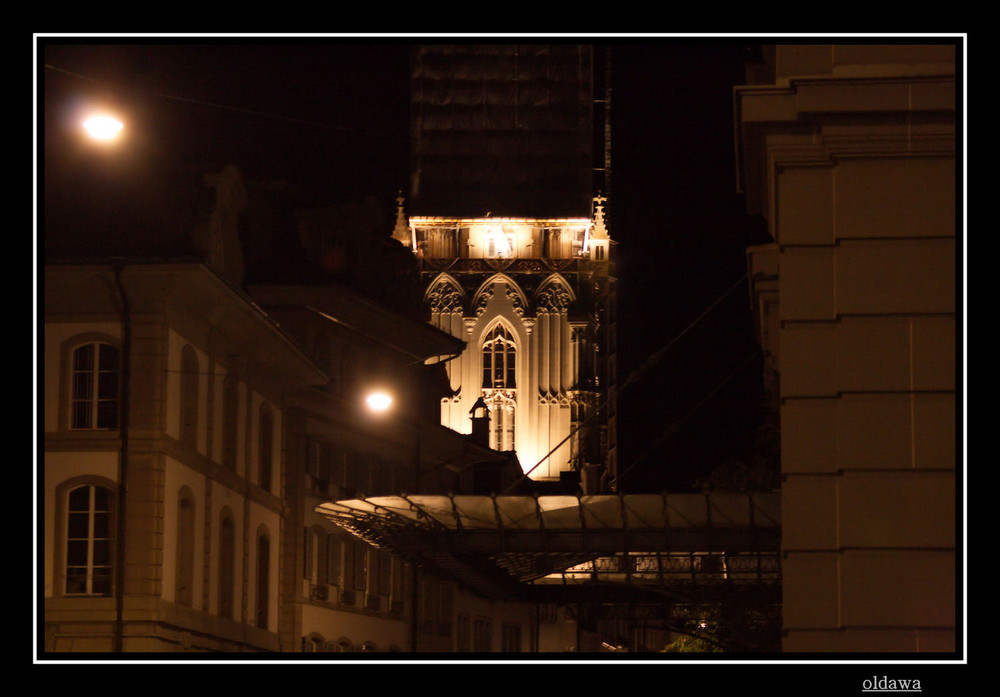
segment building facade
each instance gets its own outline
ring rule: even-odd
[[[767,371],[781,423],[784,651],[796,652],[950,652],[959,647],[957,541],[958,489],[956,346],[956,47],[952,45],[779,45],[773,49],[769,75],[736,91],[739,162],[750,211],[766,217],[773,243],[748,250],[749,264]]]
[[[45,649],[58,652],[213,650],[218,651],[279,651],[279,582],[285,482],[282,460],[286,394],[325,377],[277,327],[217,274],[199,264],[126,264],[116,268],[98,264],[49,265],[45,275],[44,486],[44,565]]]
[[[455,651],[467,623],[485,650],[532,650],[534,611],[528,604],[493,603],[390,550],[365,542],[314,513],[320,502],[417,491],[441,493],[515,481],[521,472],[515,461],[437,423],[445,361],[463,350],[462,341],[345,288],[327,283],[246,283],[244,261],[252,255],[239,231],[253,229],[254,192],[234,167],[204,179],[211,203],[194,218],[199,221],[164,249],[159,231],[137,227],[121,232],[124,256],[111,258],[99,233],[87,248],[87,230],[62,238],[54,229],[46,239],[42,426],[45,438],[38,472],[45,519],[40,532],[44,613],[41,650],[52,653]],[[392,390],[396,410],[378,417],[365,411],[361,397],[373,386]]]

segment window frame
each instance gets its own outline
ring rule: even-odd
[[[201,429],[201,362],[198,352],[192,344],[187,343],[181,348],[180,357],[180,382],[178,398],[179,415],[178,434],[178,440],[183,444],[193,449],[198,449]]]
[[[174,599],[177,604],[187,607],[194,607],[198,597],[195,591],[196,565],[195,545],[198,532],[196,499],[191,489],[187,486],[182,486],[178,492],[177,499],[175,553],[175,580]]]
[[[229,371],[224,377],[222,383],[222,442],[221,463],[224,467],[233,472],[239,472],[239,444],[241,432],[240,423],[240,378],[235,374]]]
[[[258,408],[258,437],[257,470],[258,485],[267,492],[274,493],[275,487],[273,482],[274,474],[274,455],[273,451],[275,439],[274,437],[275,423],[274,411],[267,402],[262,402]]]
[[[483,333],[480,346],[482,384],[481,391],[490,412],[489,447],[496,450],[514,450],[516,441],[516,432],[515,427],[517,408],[517,361],[519,349],[515,331],[503,321],[498,321]]]
[[[481,616],[477,616],[473,618],[472,627],[472,648],[474,653],[487,653],[492,652],[492,619]]]
[[[256,535],[254,569],[255,586],[254,591],[254,623],[258,628],[268,631],[272,631],[270,627],[271,594],[271,569],[272,561],[271,536],[266,526],[262,525],[258,529]]]
[[[219,523],[218,544],[218,570],[216,579],[217,589],[217,614],[221,617],[228,619],[236,619],[237,604],[236,600],[237,578],[237,537],[236,520],[231,507],[225,506],[219,512],[218,519]],[[224,537],[223,532],[228,524],[230,537]]]
[[[522,628],[520,623],[502,623],[502,652],[507,653],[519,653],[523,652],[522,635]]]
[[[480,343],[481,351],[482,388],[491,390],[504,389],[511,390],[516,389],[516,381],[517,375],[516,366],[518,349],[516,340],[513,331],[502,322],[498,322],[484,333]],[[498,380],[498,358],[500,364]],[[497,345],[502,345],[501,350],[497,349]]]
[[[88,332],[75,335],[62,342],[60,350],[61,363],[59,428],[76,435],[89,434],[103,435],[117,433],[121,425],[122,385],[121,376],[123,359],[121,342],[118,337],[100,332]],[[74,426],[74,404],[77,400],[74,382],[76,352],[90,345],[106,345],[117,351],[116,389],[114,426]],[[97,409],[100,391],[100,350],[94,355],[94,368],[97,375],[93,387],[91,414],[96,424],[98,415]]]
[[[99,476],[84,475],[66,480],[56,487],[56,519],[55,542],[53,549],[54,574],[53,583],[53,593],[56,597],[79,598],[113,597],[115,589],[117,529],[118,521],[118,486],[116,482]],[[86,592],[68,592],[69,568],[80,568],[79,564],[70,565],[70,540],[87,539],[86,582]],[[88,529],[86,538],[70,538],[70,514],[77,511],[70,511],[70,494],[83,487],[88,487]],[[108,563],[99,566],[108,570],[108,592],[93,593],[94,542],[98,539],[105,541],[108,547]],[[107,491],[107,509],[99,512],[106,514],[107,537],[94,538],[96,511],[93,507],[96,501],[95,488]]]

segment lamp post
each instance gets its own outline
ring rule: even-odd
[[[411,562],[411,610],[412,614],[411,635],[411,653],[417,653],[419,631],[418,618],[419,590],[419,579],[417,565]],[[395,401],[389,392],[379,387],[368,391],[364,398],[368,411],[374,415],[381,416],[388,414],[392,408]],[[419,492],[420,464],[420,430],[419,425],[415,425],[413,431],[414,442],[413,447],[413,492]]]

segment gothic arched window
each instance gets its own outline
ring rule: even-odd
[[[498,389],[512,389],[516,387],[515,380],[515,368],[516,350],[514,341],[510,333],[502,324],[497,324],[486,336],[483,343],[483,388]]]
[[[514,450],[514,421],[516,402],[516,347],[512,334],[503,324],[498,324],[485,335],[482,347],[483,395],[490,412],[490,447],[497,450]]]

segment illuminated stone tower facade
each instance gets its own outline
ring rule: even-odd
[[[463,433],[470,430],[469,411],[481,396],[490,410],[490,447],[517,452],[523,468],[535,479],[559,479],[563,472],[580,471],[586,490],[596,489],[613,461],[614,425],[609,397],[607,372],[614,364],[605,355],[612,322],[610,244],[600,197],[594,219],[460,218],[404,217],[401,210],[395,236],[415,249],[426,285],[424,299],[432,324],[467,342],[465,353],[447,364],[452,396],[442,403],[442,424]]]
[[[606,198],[597,194],[607,183],[607,106],[601,68],[594,65],[594,49],[586,46],[489,46],[418,47],[412,63],[412,176],[409,202],[400,198],[394,237],[414,250],[419,262],[425,307],[431,323],[466,342],[466,352],[447,364],[452,395],[441,404],[442,424],[465,434],[471,429],[469,412],[481,397],[490,409],[490,446],[498,450],[515,450],[525,472],[536,480],[579,482],[586,493],[607,489],[615,476],[615,340],[613,251],[605,213]]]

